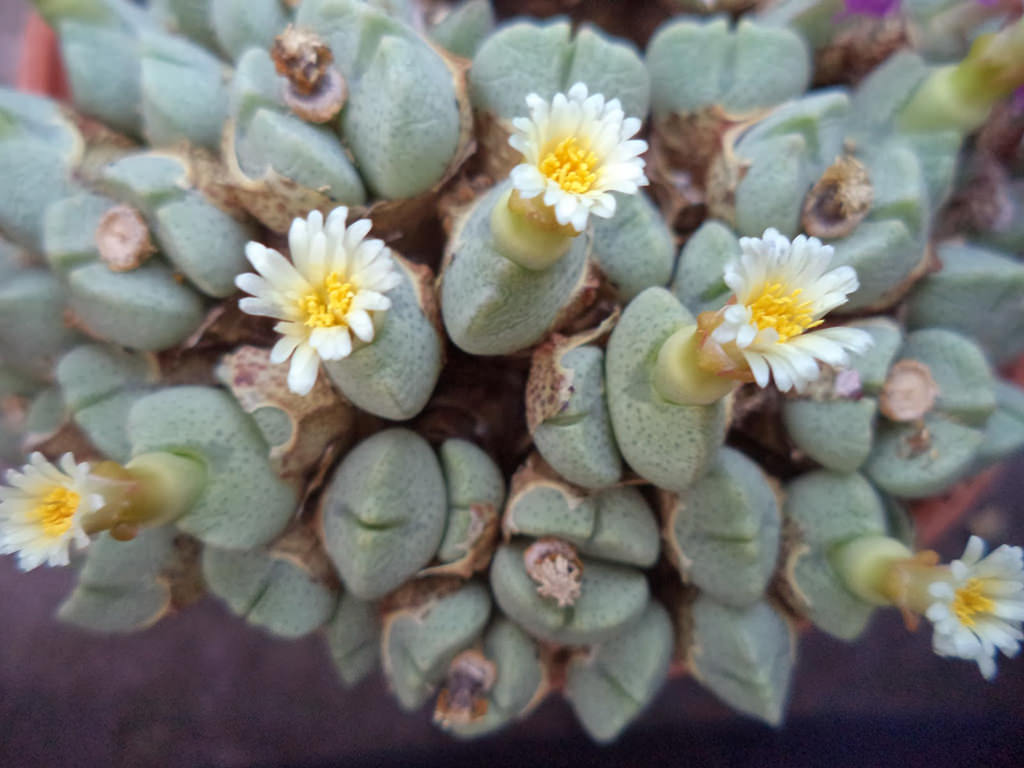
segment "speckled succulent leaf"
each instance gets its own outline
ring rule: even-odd
[[[874,343],[863,354],[853,356],[850,368],[857,373],[859,392],[844,397],[839,393],[822,397],[788,398],[782,404],[782,414],[787,433],[799,449],[824,467],[842,472],[853,472],[862,466],[872,450],[878,406],[877,396],[885,382],[887,373],[904,339],[900,327],[887,318],[872,318],[850,323],[850,327],[860,328],[871,334]]]
[[[802,35],[812,48],[816,50],[826,44],[834,35],[836,27],[836,16],[844,10],[844,0],[781,0],[763,9],[759,9],[754,17],[763,25],[788,28]]]
[[[866,132],[886,130],[892,125],[917,88],[929,73],[929,67],[918,54],[908,51],[902,51],[893,55],[861,82],[854,93],[851,113],[853,117],[853,129]]]
[[[492,687],[486,696],[487,710],[483,717],[468,723],[454,723],[442,725],[459,737],[477,737],[496,731],[515,719],[525,716],[539,700],[548,686],[548,674],[537,643],[515,624],[504,617],[498,617],[487,630],[483,642],[483,655],[496,666],[496,678]]]
[[[62,357],[56,368],[56,375],[63,401],[74,421],[105,456],[120,462],[126,462],[131,456],[131,448],[125,428],[131,407],[144,393],[144,387],[155,378],[155,362],[146,356],[123,351],[115,347],[95,344],[77,346]]]
[[[341,134],[370,190],[378,197],[394,199],[412,197],[427,191],[440,181],[459,147],[461,126],[454,74],[442,57],[409,27],[366,4],[350,0],[306,0],[299,9],[295,24],[315,28],[333,50],[336,65],[349,85],[349,100],[339,122]]]
[[[114,201],[106,197],[89,192],[82,192],[54,202],[47,207],[43,224],[43,251],[51,270],[64,275],[73,268],[95,261],[100,257],[96,244],[96,230],[102,216],[115,205]]]
[[[232,59],[237,60],[250,48],[269,50],[275,37],[284,30],[291,18],[287,4],[277,0],[209,0],[209,20],[220,50]]]
[[[679,254],[679,258],[671,289],[675,295],[694,316],[705,311],[714,311],[722,307],[733,294],[723,280],[725,265],[740,253],[738,238],[728,226],[716,220],[707,220],[687,240]]]
[[[400,608],[386,615],[381,638],[381,653],[385,675],[394,694],[404,709],[413,710],[421,706],[444,678],[449,664],[456,654],[471,644],[485,626],[491,611],[491,601],[486,587],[477,582],[468,582],[456,591],[431,597],[424,603],[408,608]]]
[[[914,329],[934,327],[948,328],[973,338],[996,364],[1011,362],[1024,352],[1024,265],[1006,254],[971,244],[949,242],[938,245],[938,256],[942,266],[941,270],[928,275],[916,285],[908,298],[907,326]]]
[[[633,299],[624,312],[609,341],[606,353],[606,381],[609,408],[616,439],[628,464],[642,477],[667,490],[684,491],[709,465],[723,441],[728,419],[726,405],[721,401],[709,406],[682,406],[665,401],[654,389],[652,383],[654,364],[661,346],[677,329],[695,322],[693,317],[667,289],[649,288]]]
[[[443,564],[456,563],[466,560],[466,565],[475,570],[482,565],[475,554],[480,547],[493,547],[493,541],[498,529],[498,517],[505,500],[505,483],[500,469],[484,451],[469,441],[453,438],[442,443],[439,451],[447,495],[447,519],[443,537],[437,553],[438,560]]]
[[[841,639],[852,640],[864,630],[873,610],[872,606],[850,592],[828,562],[831,551],[837,545],[865,535],[884,535],[888,534],[886,510],[878,493],[862,475],[821,470],[802,475],[787,485],[783,516],[793,525],[792,538],[787,544],[788,559],[785,565],[785,575],[797,610],[803,614],[818,628]]]
[[[161,572],[173,556],[175,532],[172,526],[144,530],[130,542],[120,542],[103,533],[91,545],[74,589],[58,610],[60,620],[94,631],[108,633],[129,632],[144,629],[159,620],[171,606],[171,590]]]
[[[56,359],[62,351],[72,345],[80,336],[64,323],[63,311],[67,297],[67,290],[56,277],[42,269],[25,269],[17,272],[0,282],[0,356],[7,365],[31,377],[46,379]]]
[[[642,192],[634,195],[617,195],[615,215],[608,219],[594,217],[592,229],[592,258],[608,281],[615,287],[621,300],[626,303],[647,287],[668,285],[675,259],[675,239],[654,205]]]
[[[795,635],[793,629],[784,617],[768,603],[763,601],[741,609],[720,604],[708,595],[701,595],[692,606],[693,633],[689,655],[691,665],[697,678],[723,701],[742,713],[776,726],[780,725],[784,717],[795,658]]]
[[[57,104],[44,98],[0,88],[0,178],[4,178],[4,193],[0,198],[0,235],[35,251],[42,250],[44,214],[48,205],[79,190],[72,177],[75,166],[82,156],[84,145],[76,128],[64,117]]]
[[[553,342],[551,347],[543,346],[534,354],[530,381],[540,386],[542,378],[555,377],[559,379],[554,390],[534,391],[527,387],[527,409],[539,408],[538,404],[529,402],[531,398],[556,397],[566,399],[545,411],[554,411],[533,427],[533,437],[536,448],[548,463],[569,482],[588,488],[606,487],[617,482],[622,474],[622,459],[612,431],[605,394],[604,351],[594,345],[564,346]]]
[[[436,302],[431,271],[424,267],[415,266],[401,258],[395,258],[402,281],[387,293],[392,307],[376,319],[374,339],[371,343],[359,346],[348,357],[335,361],[324,361],[324,368],[338,389],[357,407],[381,417],[399,421],[411,418],[420,412],[432,394],[443,365],[444,342],[437,326]]]
[[[269,184],[280,178],[281,183],[297,185],[306,197],[316,191],[326,200],[349,205],[364,203],[366,196],[364,184],[332,128],[306,123],[289,111],[281,98],[282,80],[277,74],[269,54],[265,50],[249,49],[238,62],[231,88],[230,125],[225,129],[228,138],[223,149],[227,164],[242,187],[241,192],[249,192],[251,196],[242,198],[249,209],[266,224],[280,231],[286,231],[293,217],[304,215],[313,205],[300,205],[302,195],[295,201],[296,209],[284,216],[272,217],[273,207],[283,202],[273,197],[276,189]]]
[[[56,434],[67,420],[68,416],[59,387],[51,386],[39,390],[33,395],[19,432],[24,432],[17,436],[16,444],[18,460],[11,464],[24,463],[23,446],[27,444],[34,444]],[[0,386],[0,396],[10,396]]]
[[[919,445],[922,437],[921,427],[915,424],[884,423],[879,425],[875,445],[864,467],[865,474],[883,490],[897,497],[913,499],[935,495],[946,491],[970,472],[984,439],[984,430],[970,427],[939,413],[933,413],[925,417],[924,421],[927,437],[923,446]]]
[[[216,0],[152,0],[149,5],[151,13],[163,27],[171,31],[185,36],[210,50],[216,50],[218,46],[211,19],[211,8]]]
[[[979,466],[987,466],[1010,456],[1024,448],[1024,390],[1007,382],[997,380],[995,384],[996,409],[992,414],[985,426],[984,439],[977,452],[976,460]]]
[[[672,623],[666,610],[657,602],[651,601],[644,612],[633,625],[617,636],[597,646],[571,657],[566,674],[565,694],[583,727],[591,737],[600,743],[610,742],[641,714],[664,683],[672,654],[674,640]]]
[[[579,497],[571,487],[554,479],[526,477],[521,473],[517,478],[503,518],[503,529],[507,535],[525,535],[539,538],[553,536],[573,544],[582,555],[622,564],[649,567],[657,560],[660,544],[656,517],[641,494],[635,488],[621,487],[604,490],[583,498]]]
[[[572,606],[560,607],[554,599],[537,594],[537,584],[526,571],[523,559],[526,544],[520,542],[501,546],[495,553],[490,572],[491,589],[498,604],[507,615],[534,636],[556,643],[575,645],[596,643],[610,638],[634,623],[643,612],[650,598],[645,574],[636,568],[584,557],[580,595]]]
[[[899,355],[900,360],[915,360],[927,365],[939,389],[935,409],[967,425],[982,427],[995,407],[994,377],[982,351],[972,340],[958,333],[938,328],[913,331],[909,334]]]
[[[177,526],[207,544],[224,548],[245,550],[264,545],[280,534],[294,514],[297,506],[296,490],[276,476],[269,463],[268,448],[255,424],[224,391],[205,387],[184,386],[164,389],[141,398],[131,409],[127,428],[134,456],[151,451],[167,451],[184,454],[203,463],[206,470],[206,483],[192,509],[177,521]]]
[[[431,39],[451,53],[466,59],[471,59],[480,45],[493,31],[495,24],[495,16],[489,0],[467,0],[455,7],[436,24],[430,28],[429,33]]]
[[[204,580],[212,593],[223,600],[233,613],[275,635],[291,638],[307,635],[329,621],[334,614],[338,601],[337,592],[319,580],[294,560],[262,550],[240,551],[207,546],[202,553],[202,569]]]
[[[67,71],[73,103],[81,112],[98,119],[118,131],[134,136],[142,134],[142,117],[140,109],[141,91],[140,43],[133,32],[118,25],[100,26],[68,20],[59,22],[56,27],[60,40],[61,57]]]
[[[158,350],[170,348],[182,342],[198,327],[204,316],[203,302],[195,291],[177,281],[172,271],[160,264],[147,264],[129,272],[115,273],[102,264],[96,263],[77,268],[70,273],[68,280],[69,306],[76,320],[90,335],[137,350]]]
[[[779,550],[781,516],[775,490],[757,464],[738,451],[723,447],[707,473],[682,495],[668,498],[665,536],[669,551],[684,580],[695,585],[721,603],[738,607],[749,605],[761,598],[775,568]]]
[[[567,21],[558,20],[545,23],[521,21],[502,26],[477,49],[470,75],[471,98],[475,108],[505,120],[524,114],[526,95],[536,92],[542,99],[551,99],[557,92],[564,92],[576,82],[584,82],[592,93],[603,93],[606,97],[619,99],[626,114],[640,116],[647,113],[650,102],[650,80],[642,61],[631,44],[608,37],[601,31],[584,25],[574,37]]]
[[[214,151],[218,149],[227,108],[226,68],[218,59],[195,43],[157,31],[142,31],[139,37],[142,132],[147,142],[154,146],[167,146],[183,141]]]
[[[104,184],[111,193],[137,207],[144,215],[162,252],[200,291],[215,297],[225,297],[235,291],[234,277],[247,269],[244,252],[246,242],[255,237],[255,229],[212,204],[190,184],[190,169],[184,160],[172,154],[141,153],[123,158],[107,167],[103,174]]]
[[[733,29],[725,18],[717,18],[707,21],[689,19],[673,20],[660,27],[648,45],[645,62],[651,74],[653,111],[657,119],[673,114],[685,114],[716,106],[734,116],[781,103],[797,96],[804,91],[810,78],[810,59],[807,47],[799,35],[788,29],[768,26],[744,18]],[[697,71],[703,73],[698,78],[692,75]]]
[[[380,658],[380,619],[375,605],[357,598],[346,592],[341,597],[334,615],[324,630],[324,637],[335,668],[344,685],[351,688],[374,670]]]
[[[877,408],[877,399],[866,396],[858,399],[847,399],[828,401],[816,401],[812,399],[792,399],[784,401],[782,414],[786,431],[795,444],[809,456],[824,467],[843,472],[852,472],[862,466],[872,449]]]
[[[421,436],[406,429],[391,429],[378,433],[357,445],[344,459],[329,481],[321,502],[322,526],[324,544],[347,589],[361,599],[377,599],[401,585],[434,557],[443,536],[447,506],[444,480],[439,462],[432,449]]]
[[[546,269],[534,270],[523,267],[506,257],[497,248],[490,232],[491,211],[508,187],[506,183],[496,187],[477,200],[453,232],[446,249],[446,261],[441,277],[440,300],[445,329],[453,342],[467,352],[480,355],[501,355],[524,349],[542,340],[556,322],[586,278],[586,262],[590,244],[586,236],[575,237],[567,254]]]
[[[736,228],[737,234],[758,237],[769,227],[774,227],[787,237],[793,237],[801,231],[800,217],[805,195],[819,175],[840,153],[842,137],[841,128],[849,109],[849,100],[843,91],[832,90],[812,94],[783,105],[745,134],[736,144],[735,152],[741,163],[750,165],[735,191]]]

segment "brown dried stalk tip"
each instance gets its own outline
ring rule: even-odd
[[[435,721],[446,728],[455,725],[467,725],[485,716],[488,710],[486,695],[494,685],[497,677],[497,666],[477,650],[471,649],[458,654],[450,664],[445,685],[438,695],[434,716]]]
[[[325,42],[313,32],[290,26],[275,38],[271,53],[277,72],[288,80],[284,93],[284,100],[296,115],[308,121],[322,123],[332,119],[341,109],[347,99],[347,85],[341,73],[333,66],[333,54]]]
[[[813,236],[828,239],[846,236],[867,216],[873,200],[873,190],[866,166],[858,160],[848,155],[839,156],[825,171],[808,193],[804,201],[802,221],[804,231]]]
[[[940,392],[928,366],[916,360],[901,360],[892,367],[883,386],[879,401],[879,408],[886,417],[896,422],[909,422],[919,420],[932,409]]]
[[[155,251],[146,222],[137,210],[127,205],[117,205],[106,212],[100,220],[95,233],[95,242],[102,260],[110,270],[117,272],[129,271],[135,269]]]
[[[582,563],[574,547],[566,542],[555,538],[542,538],[530,545],[524,552],[524,562],[527,573],[538,584],[537,591],[541,596],[555,599],[559,607],[572,606],[581,594]]]

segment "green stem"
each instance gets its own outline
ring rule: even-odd
[[[739,381],[704,370],[698,363],[697,325],[688,325],[678,330],[663,343],[659,351],[654,370],[653,387],[666,400],[679,405],[708,405],[722,399],[738,386]]]
[[[879,535],[865,535],[844,543],[830,553],[829,562],[846,587],[857,596],[869,603],[880,605],[892,605],[894,601],[890,595],[889,584],[891,571],[894,564],[909,561],[913,556],[911,550],[901,542],[890,537]]]
[[[505,256],[517,264],[527,269],[539,271],[549,268],[567,253],[572,244],[574,237],[559,230],[554,230],[540,226],[518,210],[514,210],[509,204],[512,193],[511,189],[499,198],[492,211],[490,223],[492,237],[499,251]]]
[[[922,83],[904,108],[899,118],[899,128],[912,131],[926,131],[953,130],[966,134],[980,127],[987,118],[993,106],[1024,84],[1024,17],[1012,25],[995,34],[978,38],[965,58],[958,64],[936,69]]]

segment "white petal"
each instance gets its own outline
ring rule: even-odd
[[[310,392],[317,378],[319,367],[319,358],[313,348],[307,345],[300,345],[294,353],[287,379],[289,389],[296,394],[305,395]]]
[[[371,319],[368,313],[364,310],[354,309],[348,313],[346,319],[350,328],[354,334],[364,342],[369,342],[373,340],[374,334],[374,327]]]

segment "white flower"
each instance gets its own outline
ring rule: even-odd
[[[972,535],[961,558],[950,563],[950,580],[940,579],[930,584],[929,593],[934,600],[924,614],[934,625],[933,648],[940,656],[964,658],[975,661],[986,680],[995,675],[997,650],[1009,657],[1016,655],[1024,638],[1021,628],[1024,617],[1024,558],[1020,547],[1001,546],[984,558],[985,541]]]
[[[0,554],[18,554],[20,569],[27,571],[45,563],[51,566],[67,565],[69,561],[69,548],[72,543],[80,550],[90,542],[82,526],[83,517],[99,509],[105,503],[101,491],[103,481],[91,475],[89,463],[76,464],[71,453],[64,454],[59,461],[59,469],[37,452],[30,455],[29,463],[20,470],[9,470],[6,476],[8,487],[0,486]]]
[[[855,269],[845,265],[827,272],[834,250],[817,239],[800,235],[791,242],[771,227],[759,238],[740,238],[741,256],[726,264],[723,281],[734,291],[736,301],[722,310],[722,323],[710,334],[713,340],[723,345],[733,342],[746,361],[758,385],[765,388],[773,375],[777,389],[801,391],[819,376],[818,360],[839,368],[849,363],[848,352],[862,353],[872,344],[872,337],[863,330],[839,327],[806,332],[821,324],[824,315],[847,301],[847,296],[859,287]]]
[[[643,125],[639,119],[625,116],[618,98],[607,102],[602,94],[589,95],[585,83],[575,83],[567,94],[557,93],[550,103],[534,93],[526,97],[530,118],[520,117],[512,121],[516,131],[509,139],[509,144],[523,155],[523,162],[512,169],[510,177],[520,197],[528,200],[544,193],[543,204],[553,209],[558,223],[564,226],[570,223],[577,232],[583,232],[590,213],[607,219],[615,213],[616,201],[611,191],[635,194],[640,186],[649,184],[644,172],[645,161],[638,156],[648,150],[646,141],[631,139]]]
[[[364,239],[373,224],[365,218],[345,227],[348,209],[340,206],[332,211],[325,222],[320,211],[312,211],[306,219],[294,219],[289,234],[290,262],[278,252],[255,242],[248,242],[245,255],[259,274],[247,273],[236,277],[236,286],[253,296],[240,299],[239,306],[246,313],[280,319],[274,328],[281,336],[271,351],[271,363],[281,363],[292,357],[287,383],[292,392],[302,395],[308,394],[317,379],[320,360],[337,360],[347,357],[353,350],[353,335],[363,342],[372,342],[375,333],[374,314],[388,310],[392,304],[385,294],[401,282],[389,249],[378,239]]]

